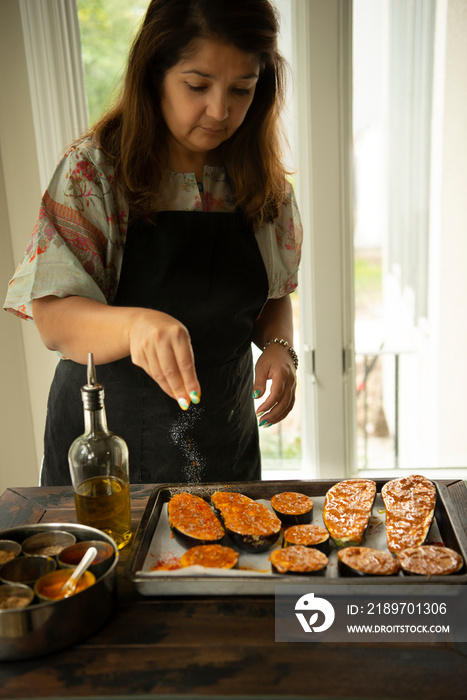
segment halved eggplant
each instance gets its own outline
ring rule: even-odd
[[[186,551],[180,559],[180,566],[183,568],[197,565],[209,568],[232,569],[237,565],[239,558],[239,553],[230,547],[217,544],[207,544],[193,547]]]
[[[294,525],[311,523],[313,512],[313,500],[304,494],[293,492],[284,492],[273,495],[271,499],[271,505],[275,513],[284,525]]]
[[[179,543],[186,547],[205,544],[219,544],[225,536],[224,528],[207,502],[200,497],[193,494],[183,492],[174,495],[168,502],[168,518],[170,527]]]
[[[286,529],[283,536],[283,543],[284,547],[299,545],[318,549],[326,554],[329,553],[330,547],[328,530],[315,524],[305,524],[303,525],[295,525]]]
[[[355,546],[361,543],[368,526],[376,494],[376,484],[373,480],[356,478],[339,481],[328,490],[325,496],[323,511],[323,521],[330,535],[337,547]]]
[[[397,552],[396,555],[400,563],[402,570],[406,573],[417,575],[425,575],[430,577],[436,575],[447,575],[458,573],[463,567],[463,557],[456,551],[446,547],[438,545],[421,545],[421,546],[409,548]]]
[[[281,530],[281,523],[279,519],[268,507],[242,494],[235,492],[215,492],[211,497],[211,501],[214,507],[219,514],[226,532],[236,546],[248,552],[257,553],[270,549],[278,540]]]
[[[397,559],[387,552],[381,551],[373,548],[361,546],[352,546],[338,551],[338,567],[339,573],[343,576],[387,576],[396,575],[400,569],[400,565]]]
[[[295,545],[284,548],[275,549],[268,558],[271,563],[272,572],[280,574],[319,575],[324,575],[328,562],[327,556],[322,552],[316,549],[299,545]]]
[[[389,551],[396,553],[405,549],[422,545],[425,541],[434,517],[436,502],[436,486],[424,476],[418,475],[412,475],[391,480],[383,485],[381,492],[386,511],[386,530],[388,547]]]

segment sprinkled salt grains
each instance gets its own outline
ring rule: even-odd
[[[199,483],[203,481],[203,468],[206,464],[206,460],[201,453],[196,441],[191,437],[189,433],[201,418],[204,410],[200,407],[192,405],[188,411],[181,413],[171,427],[169,433],[173,444],[177,446],[186,462],[183,469],[187,483]]]

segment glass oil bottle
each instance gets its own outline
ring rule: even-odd
[[[104,386],[97,383],[93,355],[89,352],[87,370],[87,384],[81,388],[81,396],[83,401],[85,432],[72,443],[68,454],[69,466],[74,492],[78,523],[99,529],[112,537],[119,550],[131,541],[131,522],[128,449],[125,440],[108,430],[104,400]]]

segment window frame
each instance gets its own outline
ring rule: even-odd
[[[299,289],[301,351],[304,367],[302,374],[302,429],[303,473],[309,478],[343,478],[354,473],[356,466],[356,400],[354,344],[354,314],[352,167],[352,2],[310,0],[305,3],[293,3],[293,15],[295,56],[297,133],[298,153],[297,196],[305,231]]]

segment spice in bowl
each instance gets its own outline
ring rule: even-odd
[[[96,547],[97,553],[89,569],[98,578],[107,571],[113,560],[114,554],[114,548],[108,543],[103,541],[93,540],[78,542],[66,548],[58,555],[57,560],[59,566],[63,568],[73,568],[77,566],[90,547]]]
[[[68,532],[55,530],[51,530],[38,533],[27,538],[22,544],[23,553],[27,555],[37,555],[55,557],[65,548],[77,542],[75,536]]]
[[[0,566],[10,561],[16,557],[21,553],[21,546],[18,542],[11,540],[0,540]]]
[[[34,591],[28,586],[20,584],[8,584],[6,585],[0,586],[0,610],[11,610],[24,608],[30,604],[34,597]]]
[[[40,578],[36,583],[34,587],[34,591],[39,598],[47,601],[60,600],[67,597],[67,590],[62,589],[73,573],[73,569],[58,569]],[[73,592],[72,595],[79,593],[92,585],[97,581],[93,573],[89,571],[85,571],[79,579]]]

